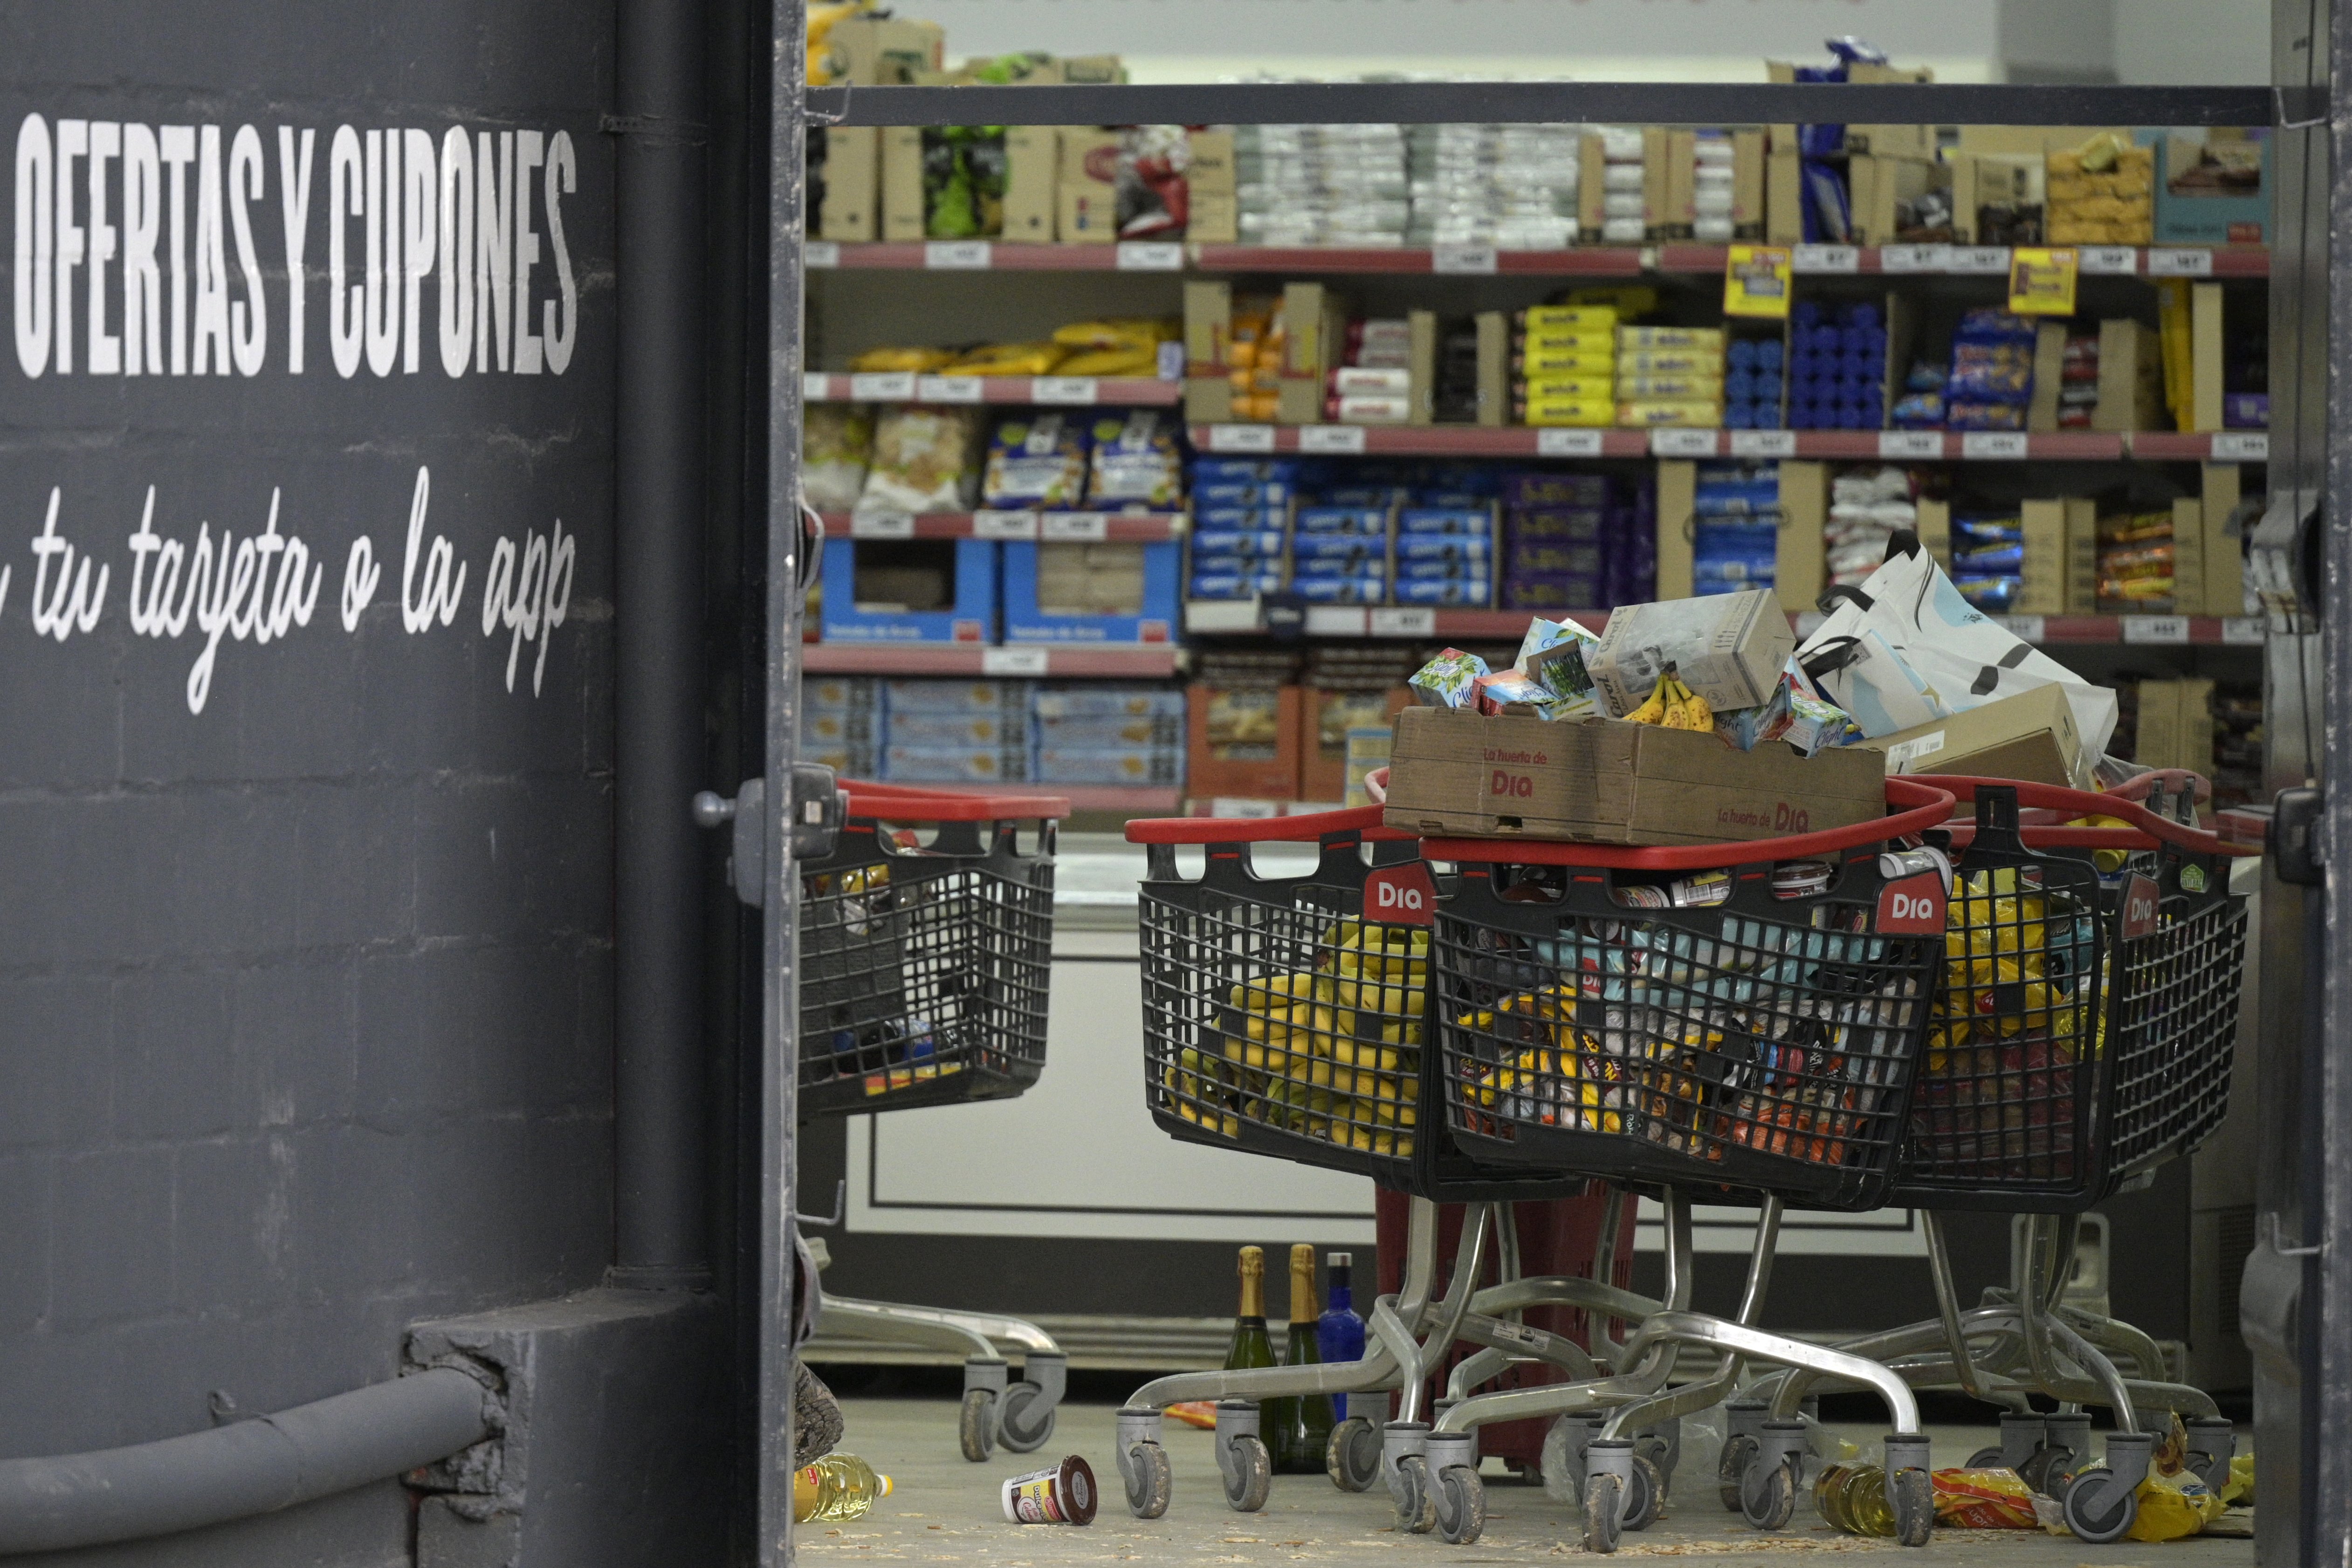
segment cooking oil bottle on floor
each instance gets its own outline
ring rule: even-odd
[[[891,1495],[894,1488],[890,1478],[875,1471],[867,1463],[853,1455],[834,1454],[814,1464],[799,1468],[793,1479],[793,1513],[795,1521],[855,1520],[867,1513],[878,1499]]]

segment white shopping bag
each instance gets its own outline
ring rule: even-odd
[[[1966,602],[1932,556],[1912,541],[1908,552],[1895,553],[1854,591],[1845,591],[1823,624],[1797,651],[1797,661],[1825,695],[1848,713],[1865,736],[1877,738],[2052,683],[2063,686],[2090,754],[2103,755],[2119,716],[2116,694],[2090,683],[2024,642]]]

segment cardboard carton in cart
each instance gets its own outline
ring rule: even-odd
[[[1585,652],[1585,663],[1612,715],[1623,716],[1646,700],[1668,665],[1675,667],[1680,679],[1720,713],[1755,707],[1769,700],[1796,644],[1788,618],[1769,589],[1623,606],[1612,612],[1598,643]]]

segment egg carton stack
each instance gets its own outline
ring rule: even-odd
[[[1501,249],[1559,249],[1578,242],[1581,128],[1569,125],[1444,124],[1410,127],[1406,133],[1412,205],[1406,240],[1412,246],[1490,245]]]
[[[1606,244],[1641,244],[1647,238],[1648,217],[1645,191],[1644,134],[1640,127],[1603,126],[1595,132],[1601,141],[1603,191],[1601,205],[1602,222],[1598,239]]]
[[[1916,477],[1906,469],[1890,466],[1840,474],[1832,479],[1830,508],[1824,529],[1825,571],[1832,585],[1858,585],[1884,563],[1889,540],[1896,531],[1916,532],[1918,521]]]
[[[1403,246],[1411,213],[1404,135],[1395,123],[1352,125],[1241,125],[1234,129],[1239,237],[1244,244],[1270,246],[1395,247]]]

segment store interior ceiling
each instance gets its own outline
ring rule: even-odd
[[[1809,53],[1823,34],[1854,34],[1949,82],[2117,82],[2130,84],[2256,84],[2270,80],[2269,0],[926,0],[901,11],[941,23],[959,51],[982,56],[1032,47],[1049,36],[1059,54],[1119,54],[1137,83],[1203,82],[1265,76],[1328,79],[1395,73],[1501,79],[1554,78],[1591,80],[1763,80],[1762,60]]]

